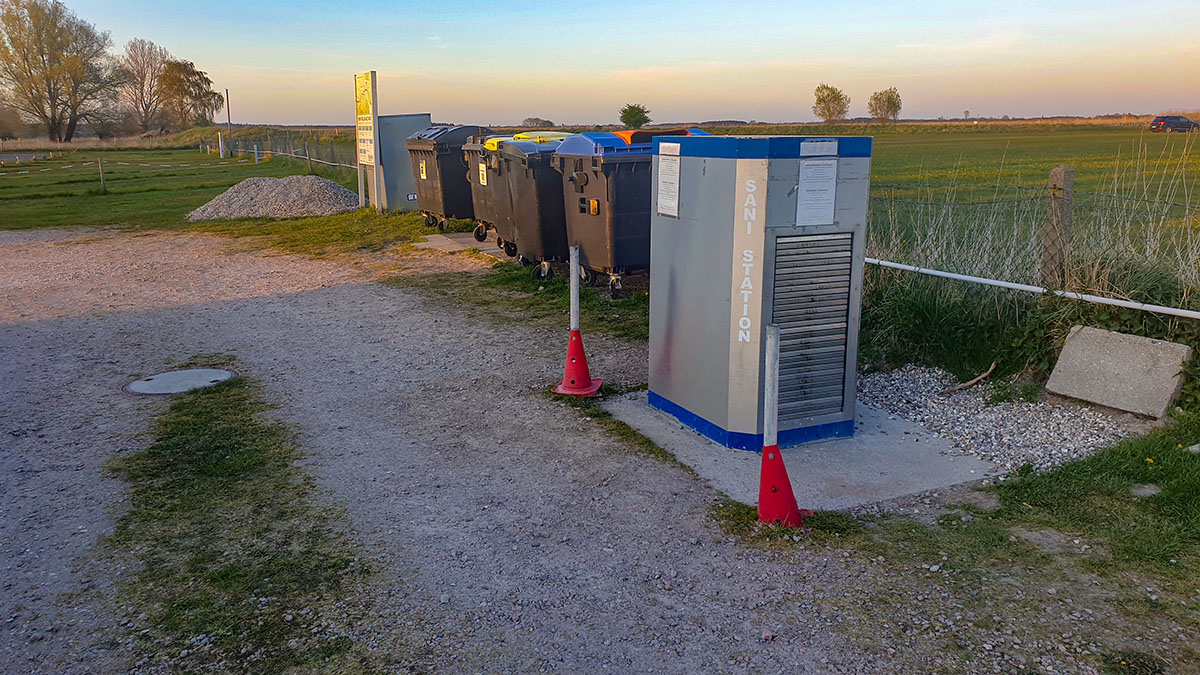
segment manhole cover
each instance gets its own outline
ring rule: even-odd
[[[209,386],[229,379],[235,376],[234,372],[222,369],[186,369],[160,373],[143,378],[130,383],[125,387],[127,391],[134,394],[149,395],[174,394]]]

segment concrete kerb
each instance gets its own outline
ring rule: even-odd
[[[861,404],[857,406],[855,437],[820,441],[782,450],[794,491],[800,508],[843,510],[970,482],[1004,473],[1000,466],[975,457],[951,454],[951,443],[914,424]],[[761,456],[757,453],[727,449],[697,434],[669,416],[648,406],[645,391],[605,400],[599,404],[616,417],[669,452],[731,498],[751,506],[757,502]]]

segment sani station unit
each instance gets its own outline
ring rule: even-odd
[[[699,136],[655,138],[652,187],[649,403],[729,449],[762,450],[765,326],[773,324],[780,328],[778,439],[782,447],[819,439],[851,436],[854,429],[856,366],[872,141],[870,137],[765,137]]]

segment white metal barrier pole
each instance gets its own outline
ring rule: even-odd
[[[256,165],[259,164],[259,151],[258,144],[254,144],[253,148],[254,150],[254,160]]]
[[[1200,320],[1200,311],[1190,310],[1135,302],[1060,290],[1051,290],[1037,286],[1008,282],[937,270],[867,257],[864,262],[885,267],[949,279],[975,283],[1013,290],[1017,290],[1039,294],[1053,294],[1061,297],[1099,304],[1103,304],[1167,315]]]
[[[766,330],[766,345],[763,402],[764,424],[764,447],[778,446],[778,395],[779,389],[780,331],[777,325],[767,325]]]
[[[575,331],[580,331],[580,309],[579,304],[580,282],[580,272],[579,249],[579,245],[572,245],[570,248],[570,330]]]

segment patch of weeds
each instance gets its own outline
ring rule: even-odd
[[[596,423],[598,427],[637,454],[676,465],[695,476],[695,469],[681,462],[673,455],[599,405],[598,401],[606,397],[623,394],[644,389],[646,385],[642,384],[629,387],[618,387],[606,383],[601,386],[598,397],[584,398],[555,394],[549,386],[544,392],[547,397],[573,408],[583,417]]]
[[[1104,665],[1106,672],[1117,674],[1136,675],[1158,675],[1168,672],[1168,663],[1163,659],[1153,654],[1137,651],[1124,650],[1113,653],[1108,656]]]
[[[460,272],[415,276],[399,276],[381,280],[386,285],[418,291],[452,303],[458,308],[467,308],[501,321],[566,328],[570,304],[568,280],[558,276],[546,281],[535,281],[527,268],[514,263],[499,262],[484,272]],[[582,287],[580,297],[581,324],[585,334],[597,332],[617,338],[643,341],[648,339],[649,297],[644,293],[614,300],[604,297],[594,288]]]
[[[117,583],[121,601],[142,616],[133,649],[154,667],[193,671],[233,668],[250,672],[275,672],[310,667],[357,670],[368,668],[346,638],[321,628],[320,612],[332,599],[342,599],[369,574],[334,521],[329,507],[312,503],[312,481],[292,464],[301,454],[290,430],[261,418],[267,408],[253,382],[241,377],[178,396],[156,426],[153,443],[143,452],[113,460],[110,467],[130,484],[130,506],[104,544],[113,557],[126,561],[135,572]],[[192,358],[187,365],[231,365],[228,358],[208,354]]]
[[[1186,449],[1200,439],[1200,413],[1183,413],[1167,426],[1140,438],[1126,440],[1116,446],[1042,473],[1021,472],[1017,480],[1003,482],[995,488],[1003,504],[995,516],[1008,522],[1038,525],[1081,535],[1107,552],[1105,559],[1113,571],[1144,568],[1173,578],[1200,568],[1200,503],[1195,496],[1200,493],[1200,455]],[[1155,485],[1162,491],[1146,498],[1133,495],[1131,489],[1136,484]]]
[[[262,248],[274,247],[291,252],[312,255],[382,250],[390,246],[421,240],[426,230],[419,214],[409,213],[377,213],[371,209],[360,209],[329,216],[282,219],[247,219],[203,221],[189,224],[185,229],[235,237],[254,237]]]

